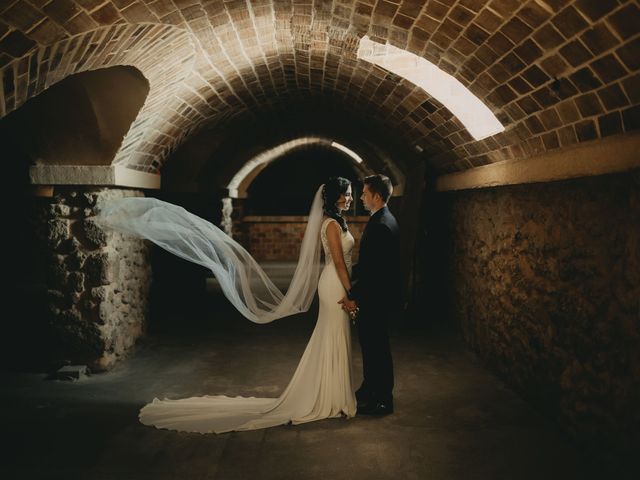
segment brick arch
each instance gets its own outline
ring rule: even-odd
[[[4,80],[2,117],[20,107],[24,102],[65,78],[76,73],[123,65],[136,67],[150,83],[150,91],[145,102],[124,138],[113,163],[129,163],[125,160],[140,151],[138,144],[141,136],[150,131],[161,130],[161,125],[175,115],[176,100],[174,96],[182,87],[187,74],[179,67],[195,60],[194,47],[189,33],[172,26],[157,24],[129,25],[116,25],[86,32],[44,47],[35,48],[21,58],[7,65],[2,72]],[[164,62],[157,62],[154,57],[165,58]]]
[[[340,98],[349,106],[363,110],[368,114],[375,116],[382,122],[392,126],[411,143],[421,142],[430,146],[430,153],[449,151],[449,144],[444,140],[443,132],[466,141],[472,140],[462,125],[447,109],[420,88],[374,65],[356,58],[359,37],[367,31],[358,33],[326,32],[325,50],[316,48],[315,53],[325,59],[322,76],[331,75],[329,49],[333,56],[346,59],[352,64],[347,74],[335,68],[335,79],[331,87],[313,81],[311,73],[307,76],[300,73],[301,65],[292,46],[299,40],[307,38],[308,34],[297,28],[295,35],[285,28],[284,36],[291,41],[292,53],[283,52],[282,42],[265,45],[254,57],[248,58],[242,48],[236,48],[240,43],[238,38],[228,47],[236,52],[235,56],[227,53],[223,44],[213,42],[208,48],[209,57],[205,60],[213,64],[218,59],[223,59],[215,68],[208,71],[212,77],[193,79],[196,84],[182,97],[185,107],[197,111],[209,108],[213,102],[218,102],[218,112],[210,118],[198,117],[195,122],[183,125],[178,133],[181,139],[203,128],[223,124],[230,119],[251,110],[270,106],[281,97],[295,96],[298,91],[326,94],[333,98]],[[265,80],[255,73],[262,68],[267,68],[262,59],[266,56],[276,55],[277,64]],[[161,142],[150,140],[148,156],[160,156],[165,152]],[[286,71],[295,71],[297,76],[287,77]],[[362,94],[370,90],[370,96]],[[434,120],[426,120],[432,114]],[[407,120],[410,115],[416,118]]]
[[[163,169],[163,184],[171,189],[203,190],[225,188],[237,173],[248,161],[266,151],[300,138],[306,137],[323,138],[327,142],[336,141],[357,152],[371,171],[387,174],[397,187],[396,192],[403,192],[406,177],[416,163],[416,156],[398,136],[381,122],[374,120],[359,108],[350,108],[343,102],[317,95],[310,98],[288,98],[268,109],[263,109],[258,112],[247,112],[230,121],[223,127],[208,126],[188,139],[168,160]]]
[[[0,14],[9,28],[0,28],[0,67],[12,54],[19,55],[26,43],[46,36],[56,24],[65,32],[92,30],[96,22],[127,28],[127,24],[150,22],[185,31],[197,50],[193,73],[178,86],[171,85],[179,94],[173,102],[149,113],[146,124],[137,124],[115,162],[146,171],[157,171],[176,145],[210,119],[224,123],[237,110],[266,105],[271,94],[316,88],[328,92],[360,87],[357,97],[346,95],[347,102],[366,98],[374,112],[382,104],[381,116],[422,149],[427,160],[441,172],[455,171],[502,160],[510,160],[614,134],[635,130],[638,126],[638,6],[633,0],[592,2],[585,0],[448,0],[386,2],[313,2],[302,4],[287,1],[267,2],[153,2],[110,2],[64,12],[52,4],[17,13],[18,2]],[[350,55],[357,46],[357,38],[365,35],[423,56],[460,80],[496,113],[508,130],[486,140],[474,141],[444,107],[414,92],[396,88],[397,78],[379,81],[380,73],[357,64]],[[178,60],[175,55],[154,56],[154,61]],[[16,42],[5,42],[10,35]]]
[[[230,180],[227,186],[230,198],[246,198],[248,189],[252,183],[262,170],[274,161],[281,157],[294,151],[307,148],[310,146],[320,145],[326,148],[337,148],[333,146],[334,139],[320,136],[308,136],[284,143],[257,155],[247,161],[236,173]],[[354,169],[362,175],[368,175],[374,173],[366,162],[358,163],[354,160],[353,163]],[[402,184],[401,189],[404,183],[404,176],[394,165],[390,165],[396,175],[396,182]]]
[[[325,96],[327,102],[341,102],[346,110],[355,111],[376,120],[381,125],[389,126],[409,144],[421,145],[421,150],[428,149],[430,154],[450,152],[451,138],[456,138],[459,142],[469,142],[473,140],[461,123],[449,110],[420,88],[367,62],[356,60],[354,69],[356,81],[350,82],[344,89],[324,90],[309,87],[307,95],[314,97]],[[283,91],[273,92],[268,102],[260,103],[254,100],[246,99],[246,106],[229,106],[212,118],[199,117],[198,123],[187,125],[179,134],[183,137],[206,128],[212,128],[223,125],[230,120],[253,110],[267,110],[275,105],[291,100],[298,100],[304,97],[295,92]],[[182,97],[184,103],[196,110],[204,108],[216,99],[218,92],[211,92],[211,97],[202,97],[192,90],[189,96]],[[226,78],[232,83],[241,82],[244,77],[242,71],[236,75]],[[361,92],[368,90],[372,92],[369,97]],[[160,153],[160,145],[156,144],[158,149],[155,153]],[[478,145],[477,150],[484,148]]]
[[[424,8],[403,34],[396,28],[381,30],[373,18],[391,15],[390,11],[369,12],[369,21],[362,21],[358,34],[373,33],[379,39],[421,55],[455,76],[473,92],[490,105],[507,128],[505,132],[482,141],[474,141],[450,113],[427,95],[411,94],[383,83],[379,90],[367,67],[356,67],[352,76],[358,82],[365,75],[366,81],[356,84],[371,95],[370,102],[376,105],[385,105],[374,96],[380,91],[386,92],[388,100],[394,91],[405,99],[396,111],[401,118],[388,111],[381,115],[401,126],[400,130],[427,152],[435,166],[444,171],[454,171],[503,160],[523,157],[622,131],[622,118],[626,116],[625,131],[634,129],[637,109],[632,109],[632,87],[638,80],[632,74],[634,66],[629,53],[631,41],[625,41],[620,18],[624,13],[637,11],[629,1],[619,6],[599,6],[596,12],[584,2],[546,2],[543,6],[529,2],[510,2],[515,11],[509,12],[508,2],[492,2],[491,7],[483,7],[487,2],[464,1],[457,5],[434,2]],[[626,59],[622,82],[602,89],[597,94],[589,94],[583,76],[594,77],[593,70],[603,62],[622,66],[619,59]],[[582,34],[577,38],[553,38],[563,24]],[[295,52],[283,65],[297,71],[306,69],[306,62],[298,62]],[[581,60],[571,60],[573,50],[586,48],[594,49]],[[393,19],[401,19],[402,3],[400,7],[386,5],[395,12]],[[291,26],[283,35],[300,30],[293,14]],[[566,78],[559,74],[567,71],[568,61],[572,61],[573,75]],[[431,25],[434,30],[428,34],[422,28]],[[552,82],[552,73],[560,75],[558,82]],[[451,31],[459,31],[456,37],[447,39]],[[326,58],[323,73],[330,70]],[[580,67],[591,60],[594,66]],[[311,76],[302,76],[312,85]],[[314,20],[306,24],[312,28]],[[554,47],[552,41],[561,42]],[[550,47],[546,53],[542,47]]]
[[[634,110],[620,108],[630,106],[630,87],[635,81],[626,64],[625,85],[613,85],[598,97],[587,94],[576,85],[585,73],[579,69],[573,78],[561,78],[553,85],[550,73],[558,72],[573,48],[586,44],[598,52],[598,36],[613,35],[614,28],[596,19],[589,30],[589,18],[610,17],[615,25],[625,8],[632,9],[628,1],[621,7],[602,7],[600,12],[592,12],[582,1],[576,6],[551,1],[542,6],[528,2],[510,2],[516,9],[510,13],[506,2],[494,2],[486,9],[483,2],[462,1],[459,5],[431,2],[417,12],[414,21],[402,31],[397,24],[408,21],[410,8],[404,4],[387,11],[383,8],[358,15],[361,21],[350,25],[348,33],[330,25],[335,16],[325,20],[326,8],[313,6],[310,14],[276,6],[264,15],[282,16],[276,36],[269,30],[266,43],[258,33],[243,40],[236,31],[217,34],[218,43],[208,51],[216,59],[215,47],[224,52],[221,88],[235,99],[218,119],[222,122],[241,109],[265,104],[260,98],[294,89],[331,91],[347,81],[346,101],[363,100],[388,123],[395,124],[410,142],[418,144],[435,167],[443,171],[454,171],[504,160],[523,157],[622,131],[622,117],[630,118],[625,127],[634,129]],[[325,82],[326,77],[339,79],[343,60],[350,63],[359,37],[365,33],[423,56],[455,76],[473,92],[489,104],[507,128],[506,132],[481,141],[474,141],[455,118],[437,102],[391,76],[378,72],[376,68],[357,61],[346,69],[351,72],[340,82]],[[579,39],[563,38],[560,44],[545,53],[541,47],[551,45],[547,36],[566,23],[583,34]],[[589,57],[594,61],[628,58],[628,47],[620,38],[610,45],[616,52]],[[228,4],[216,14],[226,29],[242,14]],[[321,83],[314,82],[314,70],[308,69],[315,59],[322,60],[315,72]],[[278,57],[271,70],[262,59],[274,54]],[[257,38],[259,46],[251,57],[246,46]],[[613,112],[602,107],[602,97],[606,97]],[[384,18],[390,21],[392,28],[383,28]],[[426,33],[425,27],[430,25],[434,31]],[[268,76],[258,73],[267,68]],[[384,106],[398,104],[393,110]]]

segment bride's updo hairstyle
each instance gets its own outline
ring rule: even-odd
[[[328,216],[336,220],[341,227],[343,231],[347,232],[347,226],[345,221],[336,205],[338,200],[342,194],[346,194],[347,190],[351,183],[348,179],[341,177],[331,177],[325,182],[322,194],[323,202],[323,212]]]

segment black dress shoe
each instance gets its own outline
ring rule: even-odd
[[[378,401],[367,404],[362,407],[358,406],[357,410],[357,414],[364,415],[387,415],[393,413],[393,405],[385,402]]]

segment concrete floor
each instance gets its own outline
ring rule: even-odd
[[[197,319],[180,319],[142,341],[134,354],[111,372],[93,375],[77,382],[47,380],[44,374],[11,374],[5,379],[0,418],[5,439],[0,474],[5,479],[125,480],[206,479],[421,479],[445,480],[466,479],[564,479],[615,478],[578,450],[563,434],[493,376],[478,365],[455,336],[439,329],[397,325],[391,333],[396,375],[395,414],[385,417],[323,420],[299,426],[285,426],[249,432],[206,435],[159,430],[137,423],[138,409],[155,396],[173,398],[209,394],[245,395],[276,397],[288,383],[313,328],[318,307],[314,304],[308,314],[285,318],[268,325],[256,325],[239,316],[212,285],[204,314]],[[354,359],[358,381],[361,377],[360,351],[354,334]]]

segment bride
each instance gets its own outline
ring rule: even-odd
[[[356,415],[356,400],[354,391],[349,318],[339,302],[350,289],[351,258],[354,240],[342,215],[353,201],[350,181],[341,177],[332,177],[318,189],[313,201],[295,272],[287,292],[283,295],[246,250],[214,225],[176,206],[155,199],[134,197],[112,200],[101,206],[95,219],[99,225],[146,238],[177,255],[210,268],[214,273],[227,297],[245,317],[257,323],[263,323],[308,310],[317,290],[319,298],[319,309],[317,323],[290,383],[278,398],[234,397],[211,395],[178,399],[155,399],[140,410],[139,419],[143,424],[171,430],[205,433],[217,433],[265,428],[289,423],[299,424],[322,419],[344,416],[350,418]],[[324,250],[325,264],[320,265],[320,246]]]

